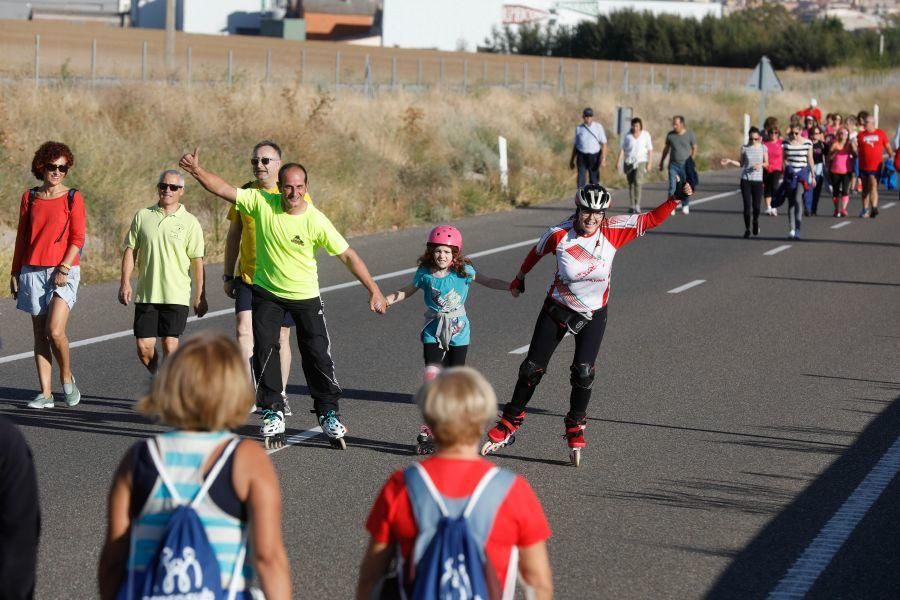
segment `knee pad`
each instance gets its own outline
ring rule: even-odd
[[[521,364],[519,370],[519,381],[523,382],[530,387],[535,387],[541,380],[545,372],[545,368],[526,358]]]
[[[591,389],[595,375],[595,370],[593,365],[585,363],[579,363],[571,365],[570,369],[571,373],[570,378],[570,382],[573,387],[585,389]]]

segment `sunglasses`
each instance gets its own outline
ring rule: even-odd
[[[604,210],[596,210],[584,208],[580,208],[582,214],[589,215],[604,215],[606,211]]]
[[[167,189],[172,192],[176,192],[185,186],[175,184],[157,183],[157,188],[160,192],[164,192]]]
[[[69,171],[69,166],[65,164],[51,164],[46,165],[45,170],[50,173],[57,171],[61,173],[65,174]]]
[[[276,158],[272,158],[268,157],[256,158],[255,157],[250,159],[251,165],[255,167],[262,163],[265,167],[271,162],[275,162],[281,159]]]
[[[750,137],[751,141],[759,141],[761,138],[758,136],[752,136]]]

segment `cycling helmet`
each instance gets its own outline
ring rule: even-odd
[[[462,236],[458,229],[452,226],[446,225],[441,225],[434,228],[430,233],[427,243],[441,245],[456,247],[458,251],[462,252]]]
[[[588,184],[577,191],[575,197],[575,203],[576,207],[594,211],[604,211],[608,209],[611,199],[609,192],[603,186],[596,184]]]

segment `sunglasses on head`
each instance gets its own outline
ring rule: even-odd
[[[255,167],[261,163],[266,167],[270,162],[274,162],[280,159],[267,157],[257,158],[255,157],[250,159],[251,164]]]
[[[184,187],[182,185],[174,184],[167,184],[161,182],[157,184],[157,189],[161,192],[168,190],[172,192],[176,192]]]
[[[58,171],[64,174],[68,172],[69,168],[67,164],[51,164],[46,165],[45,169],[49,173],[56,171]]]

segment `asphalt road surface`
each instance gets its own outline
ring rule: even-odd
[[[762,216],[762,236],[745,241],[735,171],[706,174],[690,216],[677,215],[618,253],[614,267],[607,333],[599,357],[582,468],[568,466],[562,419],[567,409],[572,339],[563,342],[536,394],[516,444],[492,460],[527,477],[538,493],[554,530],[550,548],[558,598],[761,598],[883,598],[900,596],[898,557],[900,485],[894,476],[900,466],[900,376],[897,357],[900,346],[900,210],[895,193],[884,194],[878,219],[805,219],[802,242],[786,241],[787,219]],[[281,479],[285,505],[284,527],[296,598],[350,598],[367,538],[362,521],[387,475],[412,461],[420,418],[411,398],[421,378],[421,299],[417,296],[381,317],[368,313],[364,290],[358,286],[329,288],[353,279],[335,259],[321,257],[320,273],[338,377],[345,389],[342,412],[349,431],[347,452],[333,451],[320,435],[299,435],[296,443],[272,455]],[[149,379],[135,356],[130,330],[132,311],[117,304],[115,283],[83,287],[69,330],[71,341],[88,341],[72,351],[74,370],[84,395],[79,407],[36,411],[24,407],[37,391],[30,346],[30,321],[7,300],[0,302],[0,412],[20,425],[33,449],[40,480],[43,526],[38,583],[39,599],[94,597],[95,571],[104,533],[106,492],[118,459],[136,441],[160,430],[132,410]],[[522,298],[476,286],[467,305],[473,328],[469,364],[487,373],[502,402],[509,398],[526,345],[552,273],[552,260],[543,260],[528,278],[528,291]],[[458,221],[469,254],[493,250],[476,258],[476,266],[489,276],[511,278],[533,239],[571,213],[569,201]],[[428,227],[351,239],[375,275],[413,268]],[[219,288],[220,264],[209,267],[211,315],[189,324],[188,332],[209,328],[233,331],[230,303]],[[300,434],[315,426],[296,351],[289,389],[294,415],[288,419],[288,434]],[[664,197],[659,185],[646,187],[643,206],[651,208]],[[409,282],[410,274],[381,278],[385,293]],[[241,433],[256,436],[258,422],[252,416]],[[618,191],[614,203],[625,206],[627,193]]]

